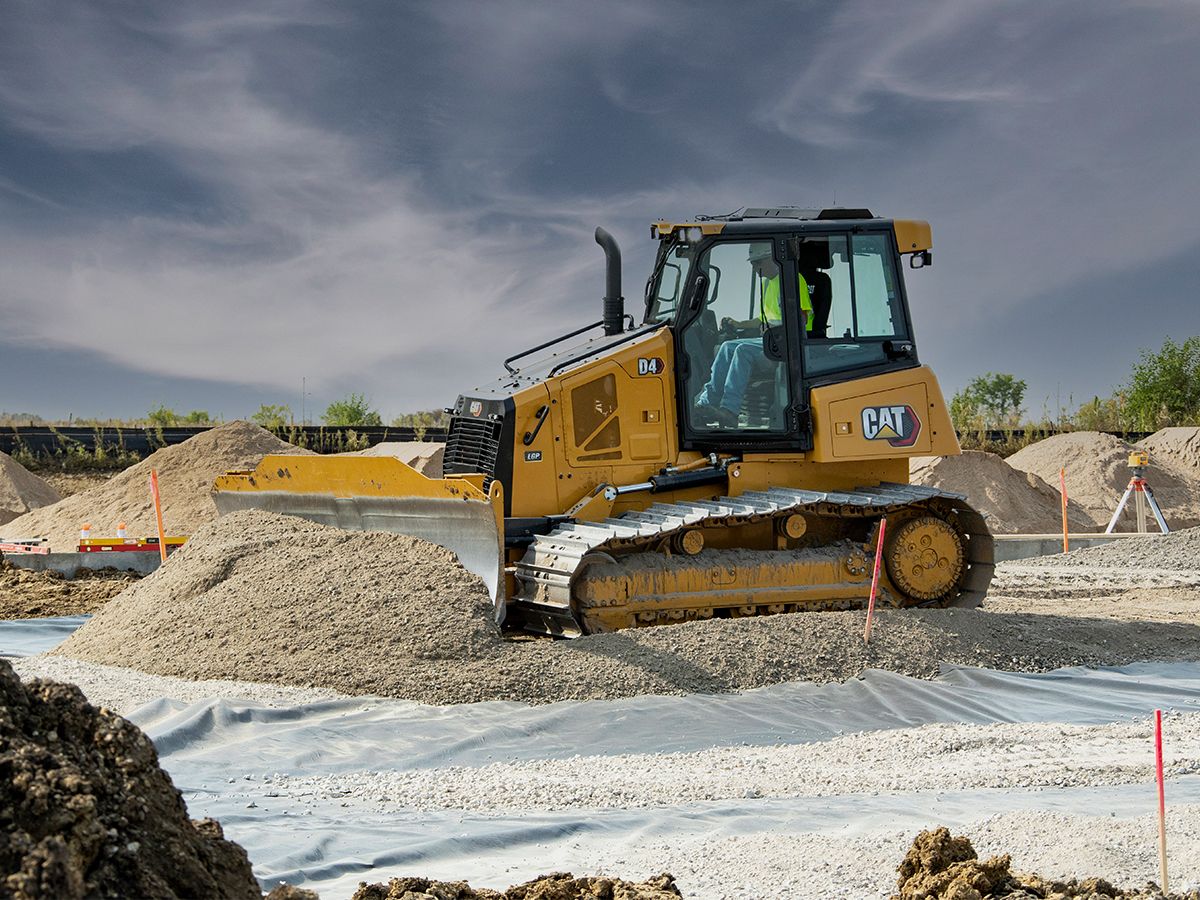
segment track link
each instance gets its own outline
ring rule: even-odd
[[[824,492],[785,488],[775,488],[707,501],[659,503],[600,522],[566,523],[535,539],[516,566],[517,591],[508,612],[510,622],[532,632],[565,637],[579,636],[587,631],[575,595],[576,582],[592,560],[617,560],[632,554],[657,551],[667,540],[688,530],[734,528],[766,520],[780,519],[799,513],[826,519],[875,519],[914,509],[953,521],[964,540],[967,558],[958,593],[937,605],[972,607],[981,604],[994,570],[993,541],[982,516],[967,503],[964,495],[916,485],[884,483],[876,486],[840,492]],[[810,609],[852,605],[832,596],[827,603],[809,602]],[[925,605],[919,598],[900,597],[900,606]],[[698,606],[688,618],[709,617],[712,611]]]

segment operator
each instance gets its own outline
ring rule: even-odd
[[[709,380],[696,398],[696,410],[699,416],[714,420],[723,427],[734,428],[739,425],[739,413],[755,363],[765,358],[762,338],[735,338],[724,341],[716,351]],[[749,260],[759,287],[760,305],[760,328],[763,332],[782,323],[780,269],[773,256],[771,242],[757,242],[750,245]],[[797,285],[805,331],[811,332],[813,325],[813,310],[809,287],[803,276],[798,275]],[[755,321],[739,322],[726,318],[721,321],[721,329],[727,332],[753,326]]]

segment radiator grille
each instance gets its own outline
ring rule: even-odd
[[[486,475],[484,486],[486,491],[495,477],[503,422],[489,419],[466,416],[454,416],[451,421],[443,461],[443,475],[482,473]]]

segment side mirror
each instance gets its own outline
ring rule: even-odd
[[[909,258],[909,264],[911,269],[918,269],[931,265],[931,251],[925,250],[912,253]]]
[[[697,276],[693,284],[687,300],[687,309],[694,312],[702,307],[707,297],[707,291],[709,283],[709,278],[705,273],[701,272]]]

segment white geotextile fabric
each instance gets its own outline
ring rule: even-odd
[[[193,815],[219,818],[229,836],[245,847],[265,888],[281,880],[319,890],[324,900],[348,897],[359,882],[406,874],[470,880],[478,886],[502,887],[553,870],[594,871],[597,860],[619,861],[630,846],[702,835],[715,838],[768,832],[848,835],[971,823],[985,815],[1027,809],[1133,817],[1147,812],[1153,804],[1146,786],[1023,790],[985,790],[719,801],[637,809],[507,810],[500,813],[426,812],[338,800],[275,796],[267,777],[419,770],[587,755],[686,752],[721,746],[795,744],[824,741],[840,734],[941,723],[1056,722],[1088,726],[1147,717],[1154,708],[1200,711],[1200,663],[1135,665],[1098,670],[1073,668],[1037,675],[948,667],[937,681],[923,681],[873,669],[844,684],[790,683],[733,695],[639,698],[530,706],[506,701],[440,708],[375,697],[279,708],[219,699],[185,704],[167,698],[145,705],[128,716],[149,734]],[[0,626],[0,654],[37,651],[62,638],[69,623],[44,621],[44,633],[34,624]],[[1171,784],[1172,803],[1200,803],[1200,776],[1183,776]],[[650,872],[619,872],[641,878]]]

